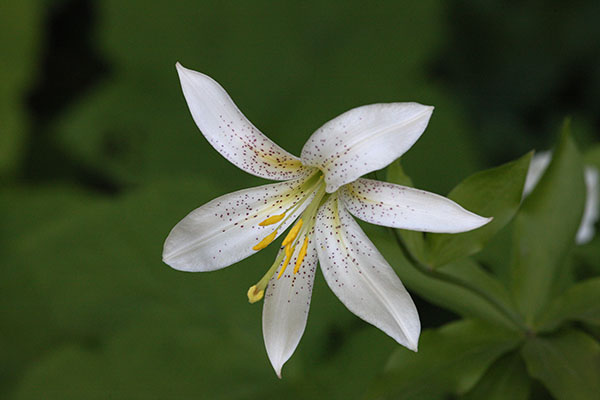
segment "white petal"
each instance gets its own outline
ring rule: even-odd
[[[242,113],[237,107],[227,93],[216,81],[204,74],[185,68],[178,63],[176,65],[185,98],[193,118],[199,128],[210,144],[228,160],[241,169],[251,174],[264,178],[274,180],[286,180],[298,178],[304,175],[307,171],[298,158],[282,149],[260,132]]]
[[[296,250],[281,278],[277,279],[281,266],[271,279],[266,291],[263,310],[263,334],[268,357],[277,375],[281,379],[281,368],[294,352],[304,332],[308,315],[316,268],[318,259],[313,239],[309,239],[308,250],[297,273],[293,272],[302,241],[296,246]]]
[[[598,169],[592,166],[586,166],[584,170],[584,176],[586,188],[586,199],[583,216],[575,238],[575,243],[581,245],[590,241],[595,234],[595,224],[600,215],[599,206],[600,199],[599,178],[599,174]],[[529,195],[533,190],[545,172],[551,161],[553,155],[551,151],[542,151],[536,153],[531,160],[523,191],[523,198]]]
[[[586,201],[581,223],[576,236],[576,243],[581,245],[590,241],[593,237],[595,233],[595,224],[599,217],[600,196],[599,181],[599,172],[597,168],[589,166],[584,169],[584,175],[586,187]]]
[[[420,330],[420,324],[417,310],[410,296],[393,270],[339,201],[334,194],[321,208],[317,217],[316,228],[317,249],[321,268],[328,285],[349,310],[361,318],[379,328],[398,342],[416,352]]]
[[[541,178],[541,177],[547,168],[550,162],[553,154],[549,151],[543,151],[541,152],[536,152],[531,160],[523,190],[523,198],[527,196],[535,187]]]
[[[493,218],[485,218],[466,210],[448,198],[432,193],[408,187],[385,182],[365,179],[360,179],[352,183],[344,186],[340,191],[341,197],[348,211],[358,218],[374,224],[397,228],[427,232],[448,233],[464,232],[478,228],[489,222]]]
[[[296,190],[308,180],[304,178],[299,180],[266,185],[234,192],[220,197],[191,212],[173,228],[165,242],[163,252],[163,261],[175,269],[186,271],[210,271],[228,266],[255,253],[252,248],[264,238],[276,230],[279,225],[259,226],[260,223],[270,216],[280,214],[296,204],[307,193]],[[282,225],[278,231],[277,237],[295,220],[309,203],[315,192],[286,220],[281,221]]]
[[[304,164],[318,167],[324,172],[328,193],[332,193],[339,187],[354,180],[367,173],[385,167],[404,153],[415,143],[425,129],[434,108],[416,103],[390,103],[388,104],[376,104],[359,107],[346,112],[325,124],[314,133],[303,147],[301,157]]]

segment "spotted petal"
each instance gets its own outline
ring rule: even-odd
[[[338,187],[355,180],[366,173],[383,168],[399,157],[411,147],[425,130],[433,110],[432,106],[426,106],[416,103],[390,103],[386,104],[376,104],[359,107],[346,112],[325,124],[312,134],[302,150],[301,157],[305,165],[315,166],[324,171],[328,194],[334,192]]]
[[[232,163],[241,169],[251,174],[264,178],[274,180],[286,180],[298,178],[307,173],[307,168],[303,167],[299,159],[278,146],[257,129],[242,113],[237,107],[224,89],[213,79],[201,73],[187,69],[177,63],[177,67],[184,95],[193,118],[198,127],[211,145]]]
[[[184,271],[211,271],[231,265],[255,253],[254,247],[264,238],[277,230],[277,237],[295,220],[309,203],[315,193],[307,193],[307,186],[312,180],[306,178],[292,181],[266,185],[234,192],[220,197],[191,212],[172,229],[164,244],[163,257],[164,262],[176,269]],[[300,206],[279,224],[261,226],[258,224],[273,215],[281,214],[297,204]],[[307,200],[299,204],[304,198]]]
[[[466,210],[448,198],[432,193],[408,187],[385,182],[365,179],[359,179],[354,182],[343,187],[340,191],[342,199],[346,207],[355,217],[370,223],[391,227],[418,231],[444,233],[454,233],[472,230],[487,224],[492,218],[485,218]]]
[[[379,328],[399,343],[416,352],[420,331],[420,324],[417,310],[410,296],[393,270],[334,194],[321,208],[317,217],[316,228],[317,249],[322,272],[329,286],[347,308],[361,318]]]
[[[293,273],[300,247],[298,246],[281,278],[277,279],[281,265],[270,281],[265,294],[263,313],[263,335],[268,356],[277,375],[281,378],[281,370],[283,365],[291,356],[295,350],[303,334],[306,325],[317,263],[318,259],[314,244],[314,240],[310,238],[307,252],[297,273]],[[313,237],[311,232],[308,237]]]

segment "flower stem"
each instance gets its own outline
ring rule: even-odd
[[[423,263],[413,255],[396,229],[390,228],[399,247],[405,257],[414,268],[423,274],[431,278],[456,286],[460,287],[470,292],[483,299],[497,311],[510,321],[521,331],[527,335],[531,335],[532,331],[515,312],[506,307],[484,291],[468,282],[459,278],[434,269]]]

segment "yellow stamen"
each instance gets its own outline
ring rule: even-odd
[[[272,216],[259,223],[259,226],[266,226],[274,224],[278,222],[285,217],[285,213],[281,214]]]
[[[286,258],[276,279],[280,279],[288,265],[293,254],[295,249],[295,246],[291,247],[289,243],[285,248]]]
[[[299,252],[298,256],[293,273],[296,274],[298,271],[307,252],[308,240],[309,242],[308,235],[305,239],[303,244]]]
[[[257,285],[252,285],[254,286],[250,287],[247,293],[248,299],[250,303],[254,303],[262,299],[264,295],[264,290],[258,290]]]
[[[294,241],[299,231],[302,226],[303,222],[302,218],[299,218],[297,223],[295,224],[286,237],[282,243],[282,246],[285,246],[290,243]]]
[[[275,238],[277,234],[277,231],[274,231],[274,232],[270,234],[263,239],[257,244],[252,249],[257,251],[263,249],[269,245]]]

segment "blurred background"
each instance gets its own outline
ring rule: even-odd
[[[557,1],[423,0],[409,2],[311,1],[296,2],[183,0],[179,1],[5,0],[0,9],[0,180],[2,276],[0,280],[0,398],[15,399],[279,398],[358,398],[397,345],[383,333],[357,319],[341,305],[318,274],[306,335],[278,381],[267,359],[261,332],[261,304],[249,305],[245,293],[269,268],[277,250],[270,248],[226,270],[195,275],[174,271],[161,262],[162,243],[171,228],[189,211],[222,194],[265,182],[239,171],[212,149],[193,123],[180,89],[174,62],[210,75],[224,86],[249,119],[280,146],[298,155],[305,141],[322,123],[353,107],[376,102],[415,101],[437,107],[427,131],[403,159],[406,170],[418,187],[444,194],[469,174],[516,158],[531,149],[550,149],[563,119],[571,115],[575,137],[581,149],[600,139],[600,7],[598,0]],[[424,328],[436,327],[456,316],[415,297]]]

